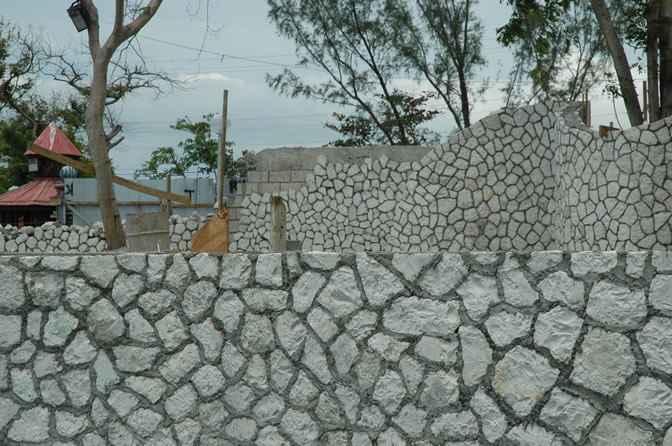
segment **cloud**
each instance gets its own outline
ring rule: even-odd
[[[208,73],[181,73],[177,75],[177,80],[191,84],[203,81],[209,81],[220,82],[234,85],[238,87],[245,87],[246,85],[245,81],[241,79],[232,78],[219,73],[213,72]]]

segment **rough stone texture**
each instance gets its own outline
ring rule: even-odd
[[[269,256],[259,275],[259,255],[180,254],[176,264],[171,255],[114,257],[119,270],[104,288],[79,270],[83,262],[92,271],[92,260],[58,261],[37,256],[3,257],[0,267],[16,270],[16,279],[28,290],[25,277],[48,275],[65,284],[54,301],[35,301],[31,293],[16,307],[0,306],[0,438],[9,446],[29,444],[79,445],[227,445],[231,444],[430,445],[520,444],[524,445],[669,444],[672,419],[672,320],[666,316],[667,278],[671,271],[666,257],[652,252],[615,254],[575,256],[557,252],[529,255],[480,252],[462,255],[406,254],[286,254]],[[232,287],[230,276],[222,286],[220,264],[250,265],[245,280]],[[139,278],[144,286],[127,299],[119,295],[122,280],[134,281]]]

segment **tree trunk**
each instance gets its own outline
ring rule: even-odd
[[[608,9],[604,0],[591,0],[591,4],[601,30],[605,37],[614,65],[619,80],[619,84],[630,122],[631,126],[637,126],[643,123],[642,111],[634,84],[626,54],[617,34]]]
[[[668,0],[660,2],[660,7],[657,27],[659,39],[660,63],[660,78],[659,82],[660,88],[661,114],[661,118],[665,118],[672,115],[672,3]]]
[[[649,106],[649,121],[653,122],[661,119],[660,100],[659,94],[658,55],[658,35],[656,28],[658,21],[659,9],[659,4],[658,0],[651,0],[648,4],[646,16],[647,24],[646,50],[648,81],[647,85]]]
[[[119,249],[126,246],[126,239],[117,204],[112,181],[112,172],[103,122],[103,111],[106,97],[108,61],[99,53],[94,62],[93,77],[91,87],[91,91],[85,116],[89,150],[94,163],[99,204],[107,243],[107,250]]]

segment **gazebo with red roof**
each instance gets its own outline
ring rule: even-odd
[[[35,176],[35,180],[18,188],[11,190],[0,196],[0,223],[16,225],[21,221],[24,225],[37,226],[49,221],[57,220],[56,205],[51,203],[52,198],[56,198],[63,184],[63,180],[58,176],[62,165],[57,162],[41,156],[28,149],[24,154],[29,160],[29,172]],[[76,159],[81,158],[82,154],[56,124],[51,123],[36,140],[35,144],[53,152]]]

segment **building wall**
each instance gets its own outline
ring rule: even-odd
[[[11,446],[29,444],[79,445],[132,444],[155,445],[315,445],[429,444],[636,445],[670,444],[672,440],[672,253],[666,252],[537,252],[526,254],[472,252],[463,254],[350,254],[304,252],[279,254],[175,255],[0,256],[0,278],[4,284],[0,299],[0,444]]]

